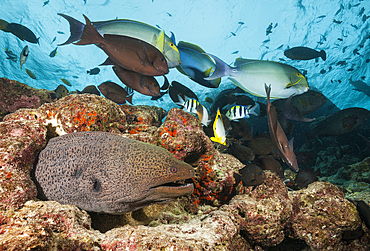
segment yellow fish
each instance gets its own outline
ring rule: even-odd
[[[72,84],[67,80],[63,78],[62,77],[61,81],[68,86],[72,86]]]
[[[29,69],[25,69],[26,73],[33,79],[36,79],[36,77],[34,73],[30,70]]]
[[[218,108],[217,112],[213,125],[213,127],[214,137],[209,138],[213,141],[223,145],[226,145],[226,137],[225,128],[223,122],[222,117]]]

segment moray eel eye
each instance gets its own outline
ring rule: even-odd
[[[175,167],[171,167],[170,171],[173,173],[176,173],[177,172],[177,168]]]

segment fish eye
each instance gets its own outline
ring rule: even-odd
[[[171,167],[170,171],[173,173],[177,173],[177,168],[175,167]]]
[[[93,185],[93,191],[98,193],[99,191],[100,193],[101,188],[101,184],[99,180],[97,179],[95,179]]]

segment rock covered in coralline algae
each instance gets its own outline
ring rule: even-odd
[[[289,221],[292,210],[292,203],[289,198],[287,189],[283,181],[274,173],[266,170],[266,178],[264,183],[254,189],[250,187],[246,189],[246,194],[236,196],[232,198],[229,204],[224,206],[226,211],[226,207],[231,212],[236,212],[240,217],[240,234],[250,243],[266,246],[274,246],[280,243],[284,240],[284,229]]]
[[[163,118],[168,114],[165,110],[161,108],[153,106],[148,106],[140,105],[136,106],[126,105],[120,105],[121,109],[122,109],[126,116],[126,120],[127,124],[126,128],[122,131],[127,137],[149,143],[156,144],[153,135],[158,128],[161,124]]]
[[[7,115],[4,119],[4,121],[22,119],[33,119],[47,126],[49,125],[49,134],[52,128],[56,133],[54,136],[62,135],[68,133],[83,131],[108,131],[113,127],[125,128],[126,118],[124,113],[117,104],[103,97],[91,94],[72,94],[52,103],[47,103],[38,108],[33,110],[23,109],[19,110],[12,114]]]
[[[298,191],[290,192],[290,196],[293,203],[293,210],[292,217],[290,221],[291,237],[302,239],[310,246],[312,250],[337,250],[343,231],[356,229],[360,223],[360,219],[355,206],[350,202],[344,198],[344,194],[333,184],[326,182],[315,182],[309,185],[307,189],[303,189]]]
[[[138,117],[143,117],[144,124],[136,123],[141,129],[143,124],[158,127],[160,118],[156,109],[150,107],[126,108],[135,110],[135,114],[130,117],[117,105],[101,97],[86,95],[72,95],[53,103],[48,104],[34,110],[29,109],[19,110],[5,118],[6,122],[0,123],[1,137],[0,145],[1,165],[0,190],[0,250],[28,250],[32,249],[79,250],[166,250],[253,250],[251,245],[262,246],[272,246],[280,243],[286,235],[305,240],[313,250],[325,249],[334,250],[339,247],[345,247],[339,241],[343,230],[353,229],[360,224],[356,208],[348,202],[337,188],[329,183],[315,182],[306,189],[288,193],[282,181],[273,173],[267,171],[265,183],[252,190],[252,187],[243,188],[239,185],[235,188],[240,194],[231,199],[230,191],[235,187],[233,173],[244,167],[237,159],[227,154],[222,154],[215,150],[211,141],[203,134],[201,126],[195,117],[178,109],[172,111],[166,123],[159,127],[151,138],[152,129],[145,131],[148,139],[172,151],[177,158],[187,160],[196,167],[195,192],[189,201],[185,197],[180,200],[178,215],[165,211],[156,222],[155,227],[145,226],[126,226],[113,229],[103,234],[92,229],[88,214],[71,205],[62,205],[56,202],[48,201],[34,202],[36,190],[29,177],[29,173],[39,152],[46,144],[46,131],[44,123],[53,121],[66,132],[85,130],[113,131],[117,133],[126,133],[127,124],[135,124]],[[177,149],[177,144],[186,147]],[[205,205],[208,201],[213,206]]]
[[[46,128],[35,121],[20,120],[16,121],[0,122],[0,209],[14,209],[22,207],[25,202],[36,197],[36,188],[30,177],[30,173],[33,167],[33,164],[38,154],[46,145]]]
[[[0,78],[0,122],[6,114],[11,113],[15,111],[20,108],[37,108],[41,105],[46,102],[51,102],[52,99],[51,94],[54,92],[43,89],[38,89],[30,87],[27,85],[14,80],[10,80],[6,78]]]
[[[101,250],[99,243],[104,237],[101,233],[95,230],[91,229],[91,221],[89,215],[85,212],[72,205],[62,205],[53,201],[42,201],[36,202],[30,199],[20,211],[9,211],[2,214],[9,216],[0,226],[0,249],[3,250]]]

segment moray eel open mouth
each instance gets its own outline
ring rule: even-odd
[[[154,191],[163,195],[166,195],[162,197],[170,198],[190,194],[192,193],[194,189],[194,185],[193,184],[192,179],[188,179],[184,180],[180,180],[166,183],[155,186],[150,188],[151,191]]]

